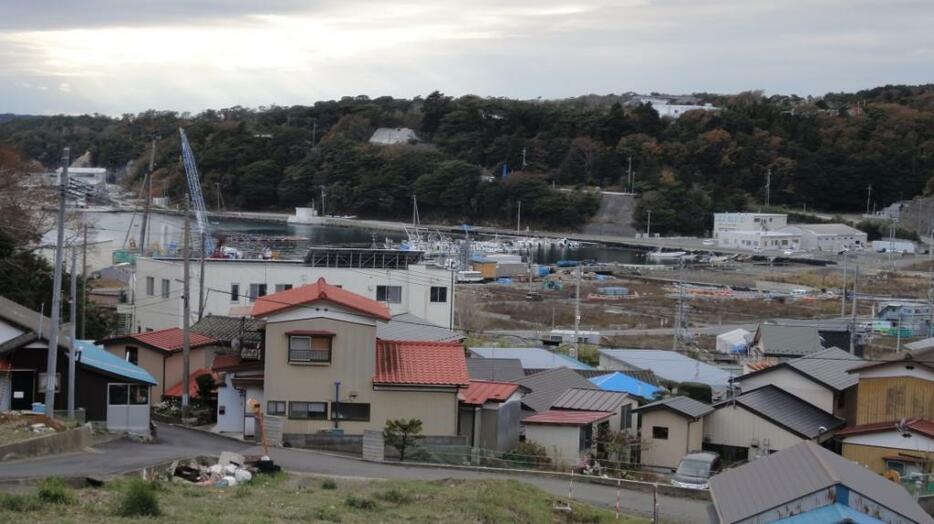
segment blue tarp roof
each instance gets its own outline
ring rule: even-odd
[[[146,382],[156,386],[157,381],[151,374],[144,369],[108,352],[101,347],[94,345],[92,341],[82,340],[77,340],[75,344],[79,351],[79,360],[80,364],[135,381]]]
[[[656,392],[663,391],[659,387],[643,382],[622,372],[614,372],[609,374],[590,378],[590,382],[604,390],[611,391],[622,392],[642,397],[650,400]]]
[[[549,369],[561,367],[588,370],[592,368],[586,364],[566,355],[540,348],[495,348],[491,347],[485,348],[469,348],[474,355],[484,358],[501,358],[520,359],[523,369]]]
[[[850,522],[854,524],[875,524],[884,522],[840,503],[825,506],[776,521],[776,523],[791,524],[822,524],[834,522]]]

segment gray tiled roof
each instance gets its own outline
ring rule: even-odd
[[[256,319],[241,317],[234,317],[219,315],[207,315],[190,327],[193,332],[206,336],[218,341],[225,345],[229,345],[234,338],[240,337],[242,332],[244,347],[254,347],[262,342],[261,330],[265,328],[265,321]]]
[[[789,366],[810,377],[839,391],[846,389],[858,383],[858,376],[847,371],[864,363],[862,359],[843,350],[834,347],[796,359],[786,362]]]
[[[808,495],[839,484],[913,521],[926,524],[934,522],[913,499],[909,493],[899,485],[810,441],[805,441],[737,468],[727,470],[710,479],[711,496],[720,521],[726,524],[730,524],[750,518]]]
[[[521,360],[524,369],[550,369],[562,367],[574,369],[593,369],[588,365],[567,355],[543,348],[525,347],[506,348],[496,347],[470,347],[470,352],[474,357],[491,358],[513,358]]]
[[[519,359],[501,358],[469,358],[466,359],[468,371],[471,379],[476,380],[515,381],[524,378],[526,375]]]
[[[831,430],[843,425],[845,421],[832,415],[790,393],[783,390],[773,385],[767,385],[745,393],[733,399],[720,402],[714,407],[721,409],[735,403],[792,432],[803,438],[810,439],[821,435],[820,427]]]
[[[561,367],[544,371],[513,381],[528,388],[531,391],[522,398],[522,403],[532,410],[538,412],[545,411],[551,408],[555,401],[571,388],[591,389],[596,387],[586,379],[571,369]]]
[[[589,411],[599,411],[616,412],[623,404],[628,402],[630,398],[628,394],[619,392],[593,389],[575,388],[569,389],[552,404],[552,409],[565,409]]]
[[[760,324],[756,338],[756,342],[761,346],[765,355],[777,355],[802,356],[823,350],[817,326],[798,326],[767,324]]]
[[[0,318],[24,330],[24,334],[4,344],[3,350],[14,350],[37,339],[40,334],[42,340],[47,340],[50,333],[51,320],[39,313],[4,297],[0,296]],[[70,324],[63,323],[59,332],[58,344],[60,349],[69,349],[70,343],[67,338]]]
[[[731,378],[730,373],[717,367],[671,350],[649,349],[599,349],[600,354],[606,357],[617,361],[628,367],[628,369],[618,369],[614,366],[608,369],[626,372],[630,369],[652,371],[657,377],[674,382],[698,382],[707,384],[716,389],[723,389],[727,387]]]
[[[713,407],[688,397],[684,396],[676,396],[649,403],[642,406],[636,410],[642,412],[657,409],[669,409],[689,418],[699,418],[713,411]]]
[[[402,313],[393,316],[390,321],[377,324],[377,337],[386,340],[436,341],[459,341],[465,339],[463,334],[432,323],[420,317],[407,313]]]

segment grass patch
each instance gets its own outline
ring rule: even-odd
[[[327,490],[333,490],[337,489],[337,482],[332,479],[326,479],[321,483],[321,488]]]
[[[75,498],[72,492],[60,478],[46,478],[40,484],[37,493],[38,499],[42,502],[50,504],[61,504],[66,505],[74,503]]]
[[[156,492],[152,484],[140,479],[133,479],[128,483],[117,508],[117,514],[126,517],[151,516],[157,516],[161,513]]]
[[[333,522],[338,523],[342,522],[342,513],[333,507],[323,507],[321,508],[316,508],[311,514],[311,518],[317,521]]]
[[[413,497],[409,493],[404,493],[396,489],[392,489],[385,491],[374,494],[374,497],[380,500],[394,504],[407,504],[413,501]]]
[[[37,497],[32,495],[14,494],[0,493],[0,510],[14,513],[18,513],[35,511],[41,508],[42,506]]]
[[[377,508],[377,503],[372,499],[365,497],[361,497],[351,494],[344,499],[344,504],[348,507],[363,510],[373,510]]]

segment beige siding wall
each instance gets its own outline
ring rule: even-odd
[[[895,377],[865,378],[861,377],[858,386],[857,424],[861,425],[881,422],[894,421],[904,418],[920,417],[929,420],[934,419],[934,381],[913,377]]]
[[[687,419],[666,410],[654,410],[642,414],[641,440],[643,444],[641,459],[642,463],[646,465],[672,468],[676,468],[680,460],[689,450],[693,448]],[[664,440],[657,440],[653,438],[653,426],[668,427],[668,438]],[[696,448],[700,448],[701,441],[695,436],[692,438],[697,439]],[[696,426],[701,427],[700,420]],[[702,434],[702,430],[696,432]]]
[[[760,446],[764,446],[764,439],[768,439],[770,449],[774,451],[789,447],[800,442],[801,438],[755,415],[741,407],[724,406],[716,410],[704,418],[704,432],[709,438],[710,444],[724,445],[748,448],[753,439],[758,439]]]
[[[126,351],[127,346],[138,348],[138,365],[150,373],[156,380],[158,384],[152,388],[150,396],[151,405],[156,405],[160,403],[165,389],[175,383],[166,385],[166,381],[163,372],[163,365],[164,361],[162,353],[139,345],[129,344],[115,344],[113,345],[105,346],[105,350],[121,359],[125,359]]]
[[[439,436],[449,436],[457,434],[457,422],[458,404],[456,392],[406,391],[395,391],[379,390],[374,392],[373,403],[371,410],[371,420],[368,426],[362,422],[360,432],[364,429],[383,429],[387,420],[403,418],[417,418],[423,421],[422,433],[426,435]]]
[[[842,455],[846,458],[864,465],[875,472],[881,474],[886,471],[886,465],[883,457],[889,456],[906,455],[917,457],[922,459],[931,460],[934,455],[921,452],[915,452],[907,450],[895,450],[891,448],[843,443]]]
[[[525,429],[526,439],[542,445],[555,464],[562,469],[575,465],[580,461],[580,428],[576,426],[542,425],[538,424],[528,424]]]
[[[181,381],[183,378],[183,365],[184,359],[181,351],[170,354],[166,360],[165,383],[165,389],[170,388]],[[209,368],[213,362],[214,351],[214,347],[200,347],[190,350],[189,364],[189,373],[193,373],[200,368]]]
[[[835,409],[834,400],[834,395],[832,391],[812,381],[797,373],[786,368],[781,368],[769,372],[760,374],[743,380],[740,384],[743,392],[747,392],[768,385],[774,385],[829,413],[833,413]]]

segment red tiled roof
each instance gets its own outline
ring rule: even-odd
[[[175,352],[183,350],[183,330],[180,328],[170,328],[161,330],[143,333],[139,333],[117,336],[102,340],[99,343],[106,346],[111,344],[118,343],[136,342],[152,348],[168,352]],[[189,332],[190,347],[193,348],[210,345],[217,344],[217,340],[193,332]]]
[[[746,367],[752,371],[758,371],[772,367],[777,364],[773,362],[763,360],[761,361],[754,361],[745,363]]]
[[[460,342],[420,341],[396,341],[379,339],[376,345],[376,373],[373,379],[373,384],[400,384],[454,386],[468,386],[470,382],[463,346]]]
[[[228,354],[216,355],[212,365],[212,370],[217,371],[232,367],[238,366],[241,362],[240,354],[232,353]]]
[[[466,404],[475,405],[482,405],[491,400],[498,401],[505,401],[519,389],[519,385],[514,383],[477,380],[471,380],[468,389],[460,391],[458,396],[460,401]]]
[[[390,320],[391,316],[388,306],[380,302],[351,292],[327,283],[322,276],[316,283],[298,287],[258,298],[252,309],[252,316],[259,317],[297,306],[314,303],[320,301],[327,301],[382,320]]]
[[[595,423],[608,419],[615,414],[611,412],[593,411],[578,411],[548,410],[523,419],[521,423],[528,424],[565,425],[573,425],[577,426]]]
[[[197,383],[197,377],[208,374],[212,375],[216,382],[219,377],[219,375],[206,368],[199,368],[190,374],[189,387],[189,397],[196,397],[198,392]],[[179,382],[166,390],[162,395],[166,397],[180,397],[183,389],[182,381]]]
[[[837,432],[837,436],[848,436],[881,432],[890,431],[894,432],[899,421],[887,421],[887,422],[859,425],[843,429]],[[918,433],[934,438],[934,422],[928,420],[917,418],[907,419],[904,426]]]

